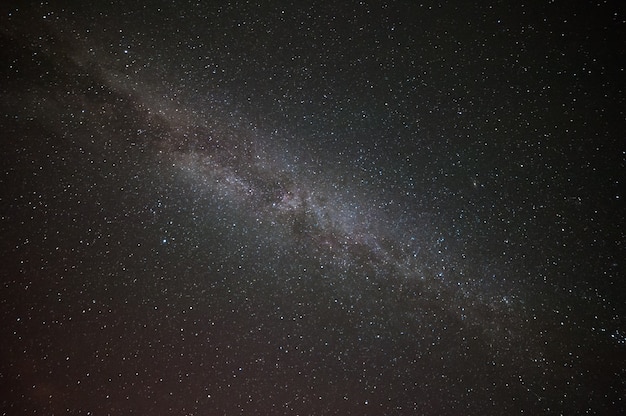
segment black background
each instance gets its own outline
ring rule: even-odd
[[[619,414],[625,412],[624,233],[624,52],[625,14],[618,2],[358,2],[174,2],[73,2],[1,7],[0,235],[1,277],[0,404],[4,414],[516,414]]]

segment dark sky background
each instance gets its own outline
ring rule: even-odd
[[[619,1],[504,1],[485,2],[443,1],[437,3],[353,1],[293,2],[56,2],[0,7],[0,280],[0,409],[3,414],[313,415],[626,414],[626,312],[624,270],[625,79],[626,15]]]

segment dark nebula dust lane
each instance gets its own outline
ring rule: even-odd
[[[624,169],[624,10],[613,4],[423,4],[408,2],[316,2],[304,5],[231,3],[220,5],[186,2],[142,2],[130,5],[116,1],[92,5],[0,6],[0,144],[3,157],[0,174],[0,338],[0,411],[7,414],[290,414],[312,415],[515,414],[620,414],[625,412],[626,368],[623,177]]]

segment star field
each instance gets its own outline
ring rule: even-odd
[[[64,5],[48,2],[25,7],[1,6],[0,132],[3,160],[0,176],[0,281],[0,408],[4,414],[285,414],[317,415],[510,414],[619,414],[625,412],[626,368],[623,177],[624,173],[624,12],[616,3],[488,3],[338,2],[288,3],[120,2]]]

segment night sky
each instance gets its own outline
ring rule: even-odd
[[[106,1],[0,5],[0,414],[161,415],[385,415],[626,414],[626,314],[624,177],[626,173],[626,15],[619,1],[493,1],[387,2],[338,0],[314,2]]]

